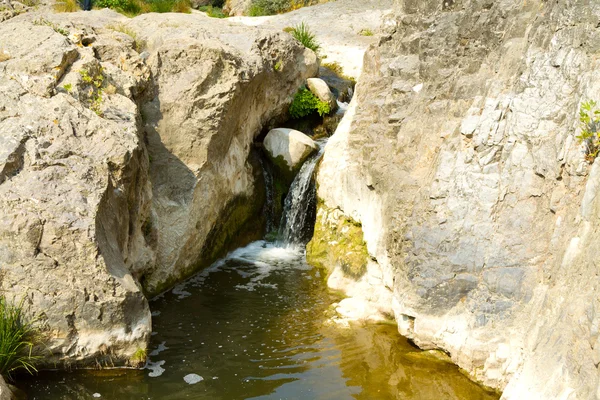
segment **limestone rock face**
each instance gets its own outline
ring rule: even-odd
[[[320,100],[324,102],[329,104],[331,111],[335,111],[337,107],[336,100],[332,92],[327,84],[323,79],[317,78],[308,78],[307,83],[308,89]]]
[[[444,348],[457,364],[483,383],[504,390],[503,399],[591,399],[600,396],[598,364],[600,305],[597,260],[600,161],[589,165],[575,136],[579,133],[579,104],[586,99],[600,100],[599,32],[596,28],[600,16],[600,4],[588,2],[451,1],[447,2],[399,1],[395,21],[389,20],[381,41],[367,52],[362,76],[349,110],[326,148],[318,176],[318,195],[328,209],[337,209],[361,224],[369,253],[381,267],[384,285],[393,290],[392,307],[401,332],[425,348]]]
[[[47,339],[44,349],[48,363],[65,362],[72,365],[125,364],[137,349],[145,348],[151,331],[151,316],[145,294],[157,293],[206,265],[228,246],[259,206],[243,201],[259,192],[255,179],[257,172],[250,151],[254,136],[271,120],[285,112],[297,88],[317,71],[316,57],[283,33],[222,23],[200,15],[151,15],[130,19],[107,10],[82,13],[48,14],[35,10],[0,23],[0,42],[6,56],[0,62],[0,289],[10,299],[24,299],[30,313],[37,315]],[[277,61],[286,67],[280,73],[273,68]]]
[[[294,129],[282,128],[277,128],[269,131],[264,140],[264,147],[269,157],[277,167],[281,169],[284,174],[288,174],[296,172],[307,158],[318,150],[318,147],[314,141],[303,133]]]

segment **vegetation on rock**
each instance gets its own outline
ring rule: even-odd
[[[12,373],[20,370],[24,370],[32,374],[37,371],[34,363],[40,358],[32,354],[36,333],[31,321],[26,321],[23,311],[23,301],[16,305],[8,302],[4,296],[0,296],[0,374],[7,376],[11,378]]]
[[[296,94],[292,103],[289,109],[290,116],[295,119],[304,117],[309,115],[316,111],[321,116],[328,114],[331,110],[330,105],[326,102],[319,100],[311,91],[304,87],[302,87]]]
[[[357,279],[366,273],[369,256],[364,238],[361,224],[344,215],[338,210],[329,210],[321,202],[318,207],[313,237],[306,247],[307,262],[312,265],[329,270],[339,265],[346,276]]]
[[[579,141],[584,143],[586,147],[586,160],[591,163],[595,160],[600,150],[600,110],[596,101],[590,99],[589,101],[583,102],[580,107],[580,115],[581,133],[576,137]]]
[[[317,53],[320,48],[320,46],[316,39],[314,34],[310,30],[308,26],[303,22],[298,25],[290,32],[293,37],[298,40],[301,44]]]
[[[138,348],[134,353],[131,358],[131,363],[136,366],[142,366],[146,363],[147,357],[147,353],[146,349],[142,348]]]
[[[145,40],[139,38],[136,32],[129,28],[123,24],[118,24],[114,25],[110,25],[106,28],[114,31],[123,33],[131,37],[134,41],[134,47],[137,52],[142,52],[146,48],[147,44]]]

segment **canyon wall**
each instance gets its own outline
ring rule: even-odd
[[[364,278],[354,276],[357,285],[371,282],[390,296],[378,296],[381,311],[392,310],[401,332],[423,348],[443,348],[461,368],[486,385],[502,390],[505,399],[599,399],[600,321],[596,244],[599,239],[600,199],[597,195],[600,183],[600,161],[587,162],[585,148],[576,138],[580,131],[579,112],[582,101],[600,99],[600,3],[587,0],[548,1],[492,0],[398,1],[394,15],[385,20],[379,43],[371,47],[364,58],[364,69],[349,111],[327,146],[318,174],[319,218],[341,214],[362,228],[369,259]],[[333,253],[330,267],[338,267]],[[325,237],[317,230],[316,241]]]
[[[251,154],[253,138],[272,120],[284,114],[297,88],[319,69],[315,54],[281,31],[239,26],[205,17],[181,14],[145,15],[130,19],[109,10],[56,14],[43,9],[26,12],[0,23],[0,290],[9,300],[22,303],[46,336],[42,351],[49,365],[120,365],[130,362],[137,351],[146,347],[152,328],[147,296],[154,295],[209,264],[232,245],[242,232],[250,230],[262,234],[260,221],[251,220],[262,212],[261,193],[256,177],[261,173]]]

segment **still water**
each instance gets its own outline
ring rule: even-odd
[[[151,302],[153,313],[153,333],[147,366],[142,370],[115,370],[44,373],[35,378],[20,381],[30,400],[105,399],[123,400],[160,399],[209,399],[213,400],[258,399],[411,399],[432,400],[455,399],[498,399],[497,395],[488,393],[462,375],[455,366],[428,356],[414,347],[397,334],[397,327],[390,325],[375,325],[345,329],[331,324],[332,306],[339,298],[327,289],[322,271],[307,265],[302,251],[277,247],[274,243],[259,241],[237,250],[208,269]]]

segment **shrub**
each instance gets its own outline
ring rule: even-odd
[[[301,44],[317,53],[320,48],[320,46],[316,40],[315,36],[310,31],[308,26],[303,22],[294,28],[291,33],[294,38],[298,40]]]
[[[32,322],[25,320],[23,313],[23,301],[17,305],[9,304],[4,297],[0,295],[0,374],[10,377],[12,373],[20,370],[24,370],[32,374],[37,371],[35,367],[35,363],[40,357],[32,355],[32,351],[36,334]]]
[[[359,35],[364,36],[373,36],[373,34],[372,30],[368,29],[363,29],[359,31]]]
[[[309,115],[316,111],[321,116],[327,114],[331,111],[330,106],[327,102],[324,102],[319,99],[309,90],[304,87],[302,87],[296,94],[292,103],[289,108],[290,116],[295,119],[304,117]]]
[[[152,12],[161,13],[171,12],[186,13],[190,13],[191,9],[190,0],[94,0],[94,6],[98,8],[110,8],[128,16],[135,16],[140,14]]]
[[[586,145],[586,158],[589,163],[593,162],[597,156],[600,150],[600,110],[598,107],[597,102],[593,100],[588,100],[590,101],[583,102],[580,107],[580,118],[581,133],[577,137],[578,140]]]
[[[227,16],[228,15],[223,12],[222,8],[213,6],[211,5],[207,5],[209,6],[203,6],[198,9],[201,11],[206,12],[209,17],[218,18],[226,18]]]
[[[191,13],[191,5],[189,0],[178,0],[173,4],[171,12],[182,13],[187,13],[187,14]]]
[[[273,15],[285,12],[290,9],[290,5],[289,0],[253,0],[249,12],[249,16],[260,16]]]

